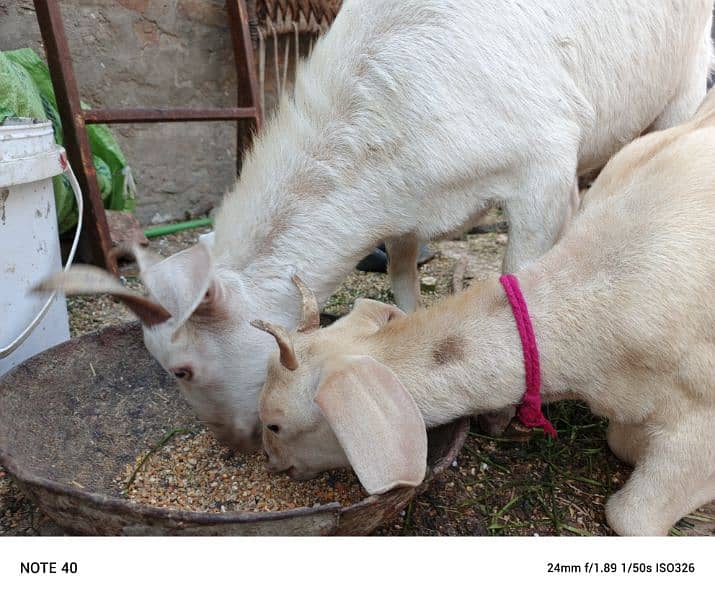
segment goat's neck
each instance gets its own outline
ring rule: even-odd
[[[350,148],[336,148],[331,143],[331,136],[300,115],[294,104],[288,103],[279,112],[277,119],[256,142],[256,148],[247,159],[241,179],[234,190],[227,195],[216,225],[216,254],[228,266],[235,269],[256,287],[272,295],[271,302],[282,309],[287,296],[297,297],[289,277],[296,272],[314,292],[322,305],[365,254],[382,239],[386,231],[395,232],[395,226],[388,207],[384,206],[385,190],[375,189],[384,178],[375,176],[376,166],[362,156],[365,140],[353,140]]]
[[[525,390],[525,372],[522,346],[511,307],[499,282],[496,278],[475,284],[474,288],[447,300],[432,308],[393,322],[383,329],[382,340],[375,352],[377,358],[390,366],[410,392],[418,405],[428,426],[436,426],[463,416],[499,410],[518,404]],[[563,397],[570,389],[568,374],[553,367],[560,363],[562,327],[558,317],[559,303],[550,304],[550,294],[541,289],[542,283],[527,275],[521,286],[530,310],[541,357],[542,390],[545,402]],[[549,318],[541,319],[545,313]]]
[[[343,280],[353,271],[358,261],[368,253],[382,240],[374,235],[370,220],[362,215],[358,207],[347,221],[340,214],[346,205],[350,205],[349,195],[336,192],[333,198],[322,203],[310,223],[300,224],[290,235],[276,239],[271,252],[258,257],[242,270],[244,275],[254,280],[260,288],[267,277],[279,280],[278,286],[291,297],[296,296],[296,289],[290,279],[293,274],[298,275],[314,293],[321,307],[335,291]],[[266,282],[274,291],[277,282]],[[341,231],[335,231],[338,226]]]
[[[379,239],[368,237],[369,243],[364,243],[370,226],[359,219],[361,215],[355,214],[350,223],[342,223],[340,233],[330,233],[340,219],[332,216],[336,213],[334,204],[326,202],[321,205],[321,213],[312,222],[298,227],[288,236],[277,238],[270,252],[256,258],[240,270],[240,275],[246,284],[255,290],[255,297],[262,306],[262,318],[268,318],[289,328],[297,325],[301,303],[298,291],[291,278],[294,274],[299,276],[314,293],[321,307],[353,270],[358,261],[378,243]]]

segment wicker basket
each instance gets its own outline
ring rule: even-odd
[[[264,114],[267,108],[266,101],[266,88],[270,86],[274,98],[280,97],[284,91],[292,86],[301,54],[310,53],[315,39],[327,31],[334,20],[342,4],[342,0],[246,0],[251,34],[256,50],[260,103]]]
[[[299,33],[323,33],[333,21],[339,10],[343,0],[249,0],[248,4],[249,12],[255,24],[265,32],[275,32],[279,34],[292,33],[297,29]]]

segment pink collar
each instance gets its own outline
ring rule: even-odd
[[[521,340],[524,357],[524,363],[526,375],[526,390],[523,396],[521,405],[517,408],[517,416],[523,425],[527,427],[542,427],[544,432],[554,438],[558,437],[557,432],[551,423],[544,415],[541,407],[542,403],[541,392],[540,367],[538,349],[531,321],[525,300],[521,292],[517,278],[511,274],[501,275],[500,280],[512,309]]]

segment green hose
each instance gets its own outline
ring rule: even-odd
[[[211,218],[202,218],[193,220],[147,228],[143,231],[147,238],[153,238],[171,234],[181,231],[200,227],[211,226],[213,222]]]

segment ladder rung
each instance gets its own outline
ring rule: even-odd
[[[128,123],[151,122],[192,121],[226,121],[248,119],[253,119],[257,117],[257,109],[253,107],[232,107],[228,108],[202,109],[94,109],[83,111],[85,123]]]

